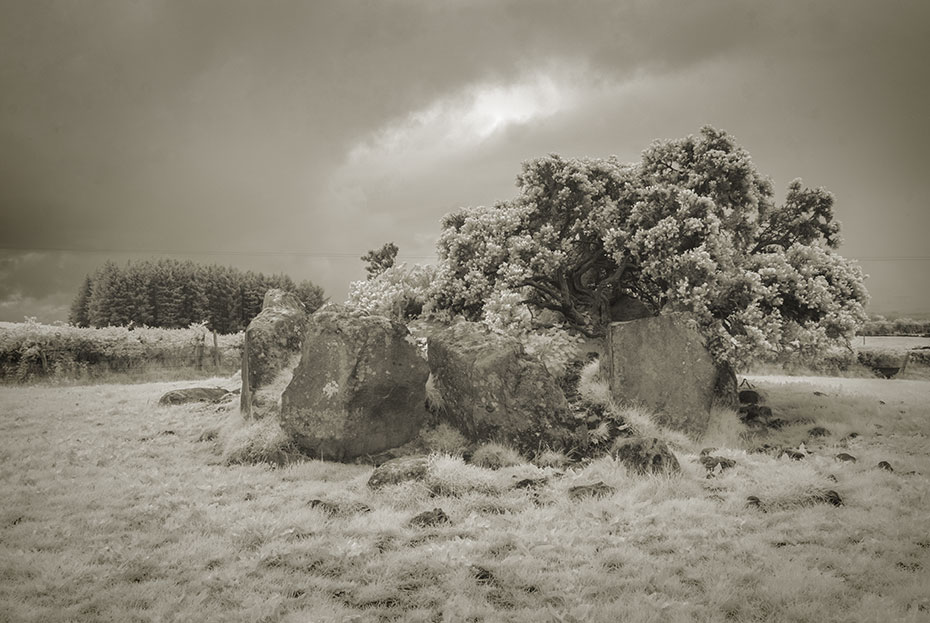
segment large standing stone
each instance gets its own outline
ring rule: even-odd
[[[706,432],[719,381],[719,372],[699,333],[688,325],[686,314],[669,314],[626,322],[611,323],[608,333],[606,365],[611,392],[616,399],[641,403],[657,414],[659,424],[698,438]]]
[[[247,416],[261,417],[277,412],[281,394],[289,381],[290,375],[299,361],[301,340],[308,319],[304,304],[293,294],[275,289],[266,291],[261,312],[251,321],[244,334],[242,373],[242,388],[240,400],[241,411]]]
[[[472,442],[497,441],[510,444],[523,452],[534,453],[545,447],[564,449],[583,446],[586,442],[586,430],[576,422],[556,381],[541,363],[527,354],[520,342],[513,338],[493,333],[476,323],[460,322],[431,336],[428,345],[429,367],[444,407],[444,416]]]
[[[425,384],[430,371],[404,325],[380,316],[356,316],[343,311],[323,309],[312,315],[304,336],[301,361],[282,397],[281,419],[282,427],[304,451],[315,457],[343,461],[374,454],[403,445],[416,436],[426,419]]]

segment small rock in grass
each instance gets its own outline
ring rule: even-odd
[[[547,484],[549,479],[545,476],[540,478],[525,478],[518,481],[513,485],[513,489],[537,489]]]
[[[772,411],[770,407],[753,404],[741,406],[738,411],[740,419],[745,423],[760,421],[766,421],[772,418]]]
[[[339,504],[318,499],[313,499],[308,502],[308,506],[312,508],[316,508],[329,515],[346,515],[367,513],[372,511],[371,507],[366,504],[358,502],[346,504]]]
[[[835,460],[846,462],[857,462],[857,458],[847,453],[840,453],[835,456]]]
[[[198,437],[197,441],[202,442],[213,441],[217,439],[219,432],[217,429],[207,429]]]
[[[600,481],[596,483],[587,485],[580,485],[572,487],[568,490],[569,498],[576,500],[586,497],[591,496],[599,498],[614,494],[616,489]]]
[[[808,436],[813,438],[820,437],[824,437],[829,435],[830,431],[824,427],[820,426],[815,426],[807,431]]]
[[[751,389],[745,389],[738,392],[738,402],[742,405],[751,405],[760,404],[763,399],[762,395],[757,390]]]
[[[830,480],[835,483],[839,481],[838,480],[837,477],[833,474],[828,474],[827,477]]]
[[[812,393],[816,396],[820,396],[822,397],[827,395],[823,392],[819,391],[815,391]]]
[[[806,455],[798,451],[790,449],[785,449],[782,454],[786,456],[793,460],[803,460],[806,456]]]
[[[415,516],[409,521],[409,525],[417,527],[427,527],[447,523],[451,523],[450,519],[442,509],[437,507],[430,511],[426,511]]]
[[[339,513],[340,508],[337,504],[318,499],[313,499],[308,502],[308,506],[315,508],[326,514],[331,516]]]
[[[895,471],[894,470],[890,463],[886,461],[880,461],[877,466],[878,468],[891,472]]]
[[[229,393],[226,389],[215,387],[209,388],[189,388],[169,391],[159,399],[159,405],[178,405],[199,402],[216,403],[222,401]]]
[[[705,448],[700,451],[700,456],[703,457],[707,456],[711,454],[717,450],[717,448],[713,447],[707,447],[709,448]]]
[[[782,428],[788,424],[784,419],[779,418],[775,418],[767,422],[766,424],[770,429],[778,430]]]
[[[622,463],[630,470],[641,475],[652,474],[659,474],[666,475],[680,472],[680,464],[665,442],[656,438],[632,437],[616,440],[611,449],[611,455]]]
[[[719,466],[720,470],[722,470],[734,467],[736,463],[734,460],[723,457],[715,456],[708,456],[710,455],[699,458],[701,463],[708,471],[713,471]]]
[[[747,506],[758,508],[764,511],[764,506],[761,500],[756,496],[747,496]]]
[[[391,460],[375,468],[367,484],[369,488],[376,489],[386,486],[412,480],[415,481],[422,480],[427,476],[428,462],[426,457],[405,457]]]

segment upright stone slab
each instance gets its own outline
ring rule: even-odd
[[[606,366],[611,392],[615,399],[640,403],[655,412],[661,425],[684,433],[696,439],[706,433],[719,379],[717,368],[699,333],[688,325],[688,317],[683,314],[670,314],[624,322],[611,323],[608,332]]]
[[[472,442],[499,441],[511,444],[521,451],[534,453],[547,447],[563,449],[582,447],[586,442],[586,430],[575,421],[564,395],[555,380],[540,362],[527,355],[523,347],[516,339],[493,333],[476,323],[461,322],[431,336],[428,343],[429,366],[437,389],[444,404],[444,417]]]
[[[262,310],[250,323],[244,335],[242,374],[242,386],[240,405],[242,413],[248,417],[263,417],[277,412],[281,394],[289,381],[290,375],[299,361],[301,341],[308,318],[304,305],[295,295],[278,289],[271,289],[265,293]]]
[[[301,360],[282,396],[281,425],[301,449],[311,456],[328,460],[346,461],[404,445],[416,436],[426,420],[425,386],[429,371],[405,325],[380,316],[356,316],[344,311],[323,309],[312,315],[304,336]]]

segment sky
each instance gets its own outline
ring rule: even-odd
[[[110,258],[118,263],[162,256],[310,279],[335,301],[344,300],[350,282],[365,277],[362,254],[391,240],[400,247],[400,262],[433,262],[441,217],[452,210],[513,198],[521,161],[551,153],[636,161],[653,140],[685,137],[708,123],[731,133],[782,195],[793,178],[833,192],[844,239],[840,254],[858,260],[869,277],[870,313],[912,315],[930,312],[930,220],[925,183],[930,141],[930,75],[930,4],[924,0],[849,0],[754,2],[731,0],[381,0],[253,0],[0,0],[0,321],[62,320],[83,279]]]

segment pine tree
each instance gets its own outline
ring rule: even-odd
[[[90,327],[89,306],[93,288],[93,282],[90,275],[86,275],[81,287],[70,308],[68,320],[70,324],[80,327]]]

